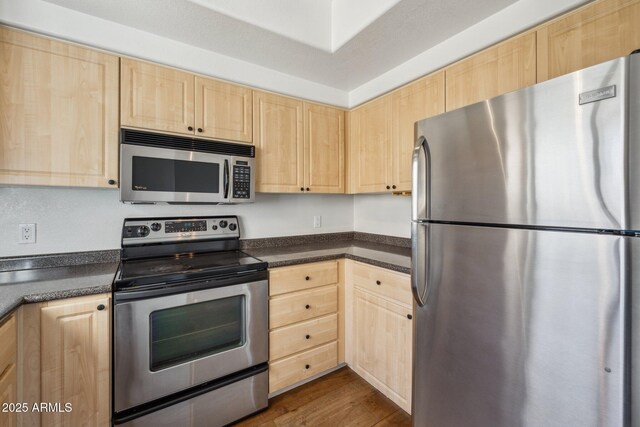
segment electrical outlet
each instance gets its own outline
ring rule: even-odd
[[[29,244],[36,243],[36,223],[30,224],[19,224],[19,243],[25,244]]]
[[[321,216],[314,216],[314,220],[313,225],[314,228],[320,228],[321,226]]]

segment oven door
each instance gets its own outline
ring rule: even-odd
[[[120,197],[122,202],[143,203],[163,202],[168,203],[228,203],[230,196],[230,157],[223,155],[136,145],[121,143],[121,158]]]
[[[240,278],[213,280],[187,284],[191,290],[201,285],[204,289],[149,298],[147,290],[138,292],[143,299],[136,299],[136,292],[115,292],[114,329],[114,410],[118,412],[242,370],[268,361],[268,283],[263,272],[253,274],[261,279],[234,284],[227,282],[244,280]],[[159,292],[167,293],[167,288],[160,288]]]

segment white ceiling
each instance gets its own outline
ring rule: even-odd
[[[377,77],[517,1],[514,0],[231,0],[45,0],[51,3],[211,51],[345,91],[350,91]]]

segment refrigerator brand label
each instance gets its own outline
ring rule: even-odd
[[[605,87],[585,92],[579,94],[579,105],[598,101],[606,99],[616,97],[616,85],[613,85]]]

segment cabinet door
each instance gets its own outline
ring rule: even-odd
[[[412,158],[415,139],[414,122],[445,112],[445,83],[444,72],[441,71],[423,78],[400,89],[393,94],[393,132],[391,161],[392,179],[392,189],[398,191],[412,191]]]
[[[42,412],[42,425],[82,425],[99,426],[108,425],[110,418],[110,326],[109,297],[92,298],[51,303],[41,309],[41,398],[43,402],[54,402],[71,403],[73,411],[69,412]],[[102,310],[97,307],[101,305],[105,306]]]
[[[195,112],[196,134],[201,136],[252,143],[252,93],[251,89],[210,79],[195,76]]]
[[[5,371],[0,373],[0,405],[7,403],[18,403],[17,394],[17,376],[16,365],[12,363]],[[17,424],[17,412],[0,412],[0,427],[15,427]],[[0,410],[2,410],[1,405]]]
[[[449,67],[445,70],[446,76],[446,110],[448,111],[532,85],[536,83],[536,36],[534,32],[512,38],[495,46],[482,51]]]
[[[185,134],[194,134],[194,76],[188,73],[143,62],[123,58],[121,64],[121,119],[122,125]]]
[[[266,93],[254,91],[254,143],[256,147],[256,163],[257,167],[256,182],[256,192],[300,192],[304,185],[303,160],[303,103],[294,99]]]
[[[377,192],[391,190],[389,163],[392,124],[391,105],[391,96],[387,95],[377,99],[353,111],[350,115],[351,168],[352,191],[356,193]]]
[[[412,317],[412,310],[383,298],[372,295],[356,287],[354,291],[353,302],[353,350],[353,369],[359,374],[407,412],[411,412],[412,340],[412,320],[407,317]]]
[[[538,71],[537,77],[539,82],[622,56],[628,55],[634,50],[640,47],[640,0],[605,0],[595,2],[542,26],[537,33]]]
[[[305,131],[304,152],[304,187],[309,189],[309,191],[319,193],[344,193],[345,189],[344,182],[345,157],[344,148],[344,111],[329,107],[304,102]]]
[[[0,26],[0,138],[0,184],[15,184],[102,187],[111,187],[108,180],[118,180],[118,57],[110,55]]]

